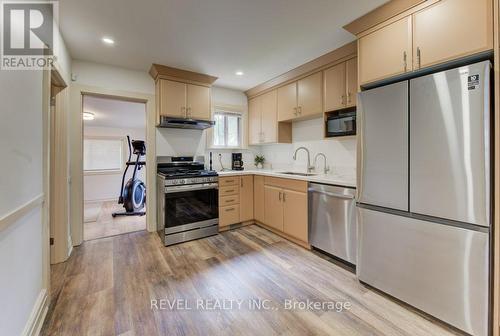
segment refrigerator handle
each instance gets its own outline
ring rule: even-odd
[[[356,167],[356,186],[357,184],[355,198],[358,203],[361,196],[363,186],[362,183],[363,159],[363,132],[361,131],[363,126],[363,106],[362,91],[357,94],[357,108],[356,123],[357,145],[357,153],[356,158],[357,162]]]

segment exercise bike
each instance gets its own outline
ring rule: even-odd
[[[146,189],[145,185],[141,180],[137,178],[137,172],[141,170],[146,164],[146,161],[141,161],[141,157],[145,156],[146,152],[145,142],[141,140],[133,140],[131,141],[129,136],[127,136],[129,155],[123,175],[121,183],[120,195],[118,200],[118,204],[122,204],[126,211],[112,213],[112,217],[121,216],[143,216],[147,213],[144,211],[140,211],[144,208],[146,201]],[[134,166],[134,168],[132,176],[125,185],[125,181],[128,170],[130,166]],[[133,153],[136,157],[135,161],[131,161],[132,151],[133,147]]]

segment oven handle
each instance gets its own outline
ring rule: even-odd
[[[168,194],[181,192],[190,191],[204,190],[213,189],[218,189],[218,183],[205,183],[203,184],[184,185],[176,186],[171,186],[165,187],[165,193]]]

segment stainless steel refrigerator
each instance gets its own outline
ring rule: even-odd
[[[487,335],[489,318],[489,286],[491,206],[490,139],[490,61],[479,63],[421,77],[361,92],[358,97],[358,183],[357,198],[359,224],[357,276],[360,280],[472,335]]]

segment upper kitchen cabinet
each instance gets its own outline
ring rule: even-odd
[[[277,100],[278,90],[272,90],[249,100],[249,145],[255,145],[269,143],[291,143],[291,124],[289,123],[278,122],[277,117]]]
[[[412,70],[412,27],[411,16],[409,16],[387,25],[371,33],[361,37],[358,41],[359,75],[360,85],[372,82],[404,73]]]
[[[292,121],[295,119],[306,119],[322,113],[322,74],[320,71],[299,80],[278,88],[278,121]]]
[[[488,50],[493,49],[493,12],[491,0],[442,0],[413,14],[413,48],[415,69],[421,68]]]
[[[407,8],[402,4],[385,8],[385,13],[375,10],[358,19],[343,28],[358,36],[359,77],[360,86],[413,71],[469,56],[493,49],[493,0],[429,0]],[[395,9],[400,7],[401,11]]]
[[[167,67],[162,65],[153,64],[150,70],[150,75],[154,78],[156,86],[156,100],[157,122],[159,122],[160,117],[187,118],[201,120],[211,120],[211,85],[218,78],[189,71]]]
[[[345,62],[343,62],[325,70],[323,74],[324,106],[324,112],[332,111],[345,108],[351,107],[356,105],[356,95],[358,90],[357,71],[357,58],[352,58]]]

